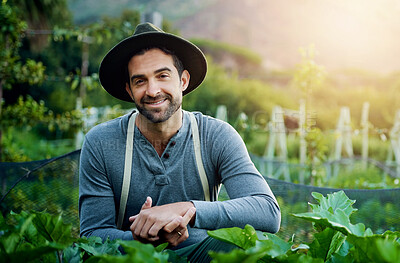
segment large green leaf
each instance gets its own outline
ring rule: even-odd
[[[321,232],[314,235],[314,241],[310,245],[309,251],[311,256],[315,258],[321,258],[325,261],[329,260],[334,253],[339,250],[345,239],[345,237],[339,232],[330,228],[326,228],[325,230]]]
[[[307,220],[319,225],[323,230],[327,227],[334,229],[341,232],[346,235],[352,234],[358,236],[371,235],[372,233],[370,229],[365,230],[365,225],[361,223],[355,225],[351,224],[348,216],[341,209],[337,209],[334,214],[329,211],[323,210],[319,212],[312,212],[296,214],[293,214],[293,216]]]
[[[354,260],[358,262],[400,262],[400,244],[393,239],[385,237],[384,235],[376,235],[361,237],[353,235],[349,235],[347,238],[350,243],[354,246],[351,250]]]
[[[312,212],[296,214],[292,214],[296,217],[301,218],[313,222],[318,231],[323,231],[327,227],[334,229],[341,232],[346,235],[352,234],[358,236],[372,235],[372,231],[369,229],[365,230],[365,225],[361,223],[354,225],[350,223],[350,214],[357,210],[352,207],[355,201],[348,198],[343,191],[339,191],[332,194],[328,194],[325,198],[322,194],[313,192],[312,194],[314,198],[316,198],[319,204],[318,205],[310,204],[312,208]]]
[[[55,243],[49,243],[45,245],[36,247],[33,246],[28,243],[26,243],[17,250],[19,251],[16,251],[7,255],[7,260],[3,262],[17,262],[15,263],[26,262],[31,261],[36,259],[41,258],[45,255],[50,253],[61,249],[65,247]],[[1,260],[0,260],[1,263],[3,261]]]
[[[381,255],[383,260],[387,262],[400,262],[400,244],[386,239],[378,239],[376,242],[377,252]]]
[[[220,229],[211,231],[208,231],[208,235],[216,239],[233,244],[241,248],[246,249],[250,248],[255,246],[255,244],[258,239],[257,234],[254,228],[250,225],[246,225],[243,229],[237,227]]]
[[[334,213],[339,209],[343,211],[347,216],[349,216],[354,212],[358,210],[352,207],[352,205],[357,201],[353,200],[350,200],[344,192],[345,191],[337,191],[339,192],[335,192],[332,194],[327,194],[326,198],[322,194],[315,192],[312,193],[312,196],[318,201],[319,205],[309,204],[312,208],[313,212],[319,212],[324,210],[328,211],[328,210],[333,212]]]
[[[267,233],[264,233],[263,240],[256,240],[255,245],[246,249],[247,250],[235,249],[228,253],[224,253],[210,252],[210,254],[214,260],[214,262],[248,262],[246,263],[262,261],[268,262],[279,257],[284,256],[290,251],[292,244],[281,239],[275,235]],[[243,235],[240,231],[240,235]]]
[[[61,215],[53,216],[47,213],[41,212],[31,212],[36,215],[33,220],[34,225],[38,231],[44,238],[50,242],[54,242],[68,246],[68,245],[72,244],[73,240],[71,232],[72,224],[65,224],[62,220]]]
[[[14,225],[7,225],[3,217],[2,225],[1,223],[3,233],[0,237],[0,250],[3,255],[10,254],[18,250],[19,247],[23,240],[23,237],[28,230],[31,230],[32,226],[33,215],[27,215],[26,213],[22,214],[16,214],[12,212],[9,215],[8,219],[14,222]]]

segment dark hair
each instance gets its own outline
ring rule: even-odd
[[[176,68],[178,72],[179,78],[181,77],[184,70],[184,67],[182,61],[176,56],[174,52],[164,47],[155,46],[153,47],[147,47],[143,49],[137,51],[132,54],[129,59],[136,55],[142,55],[146,52],[152,49],[158,49],[162,51],[164,53],[171,56],[173,60],[173,63]],[[126,74],[127,82],[130,86],[130,78],[128,68],[128,64],[125,68]],[[127,64],[129,63],[129,61],[128,60]]]

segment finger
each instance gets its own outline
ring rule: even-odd
[[[143,204],[141,209],[145,209],[153,207],[152,206],[152,199],[149,195],[146,199],[145,203]]]
[[[164,230],[168,233],[170,233],[174,231],[178,226],[180,226],[183,220],[183,217],[179,216],[163,227]]]
[[[181,243],[187,239],[188,239],[189,235],[189,232],[186,227],[184,230],[179,231],[178,235],[179,235],[179,238],[177,240],[177,245]],[[181,234],[180,236],[179,234],[180,232]]]
[[[170,233],[175,230],[184,231],[184,230],[189,222],[190,222],[191,218],[194,216],[196,209],[194,206],[187,211],[183,217],[178,217],[176,218],[165,226],[164,227],[163,229],[167,232]]]
[[[191,208],[187,211],[183,217],[182,225],[184,225],[186,227],[189,223],[192,218],[195,214],[196,213],[196,209],[197,208],[193,207]]]
[[[167,242],[172,246],[176,246],[185,241],[189,236],[189,234],[186,228],[185,229],[182,233],[177,231],[173,231],[172,233],[166,233],[165,231],[164,237]]]
[[[146,200],[142,206],[141,210],[151,208],[152,206],[152,199],[149,195],[146,199]],[[129,221],[132,223],[134,222],[138,215],[133,216],[129,217]]]
[[[191,219],[195,214],[196,209],[197,208],[193,207],[186,212],[182,219],[182,220],[181,224],[176,227],[175,230],[181,237],[180,239],[182,239],[182,236],[187,235],[183,240],[185,240],[188,238],[187,227]]]

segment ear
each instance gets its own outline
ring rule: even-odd
[[[185,70],[182,72],[181,81],[182,92],[187,89],[187,88],[189,84],[190,79],[190,75],[188,71],[186,70]]]
[[[130,86],[127,82],[126,84],[126,90],[129,95],[132,99],[133,101],[133,96],[132,92],[130,88]]]

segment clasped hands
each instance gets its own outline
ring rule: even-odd
[[[187,225],[193,222],[196,210],[194,206],[191,202],[181,202],[152,207],[152,201],[151,197],[148,197],[143,205],[139,214],[130,217],[129,220],[132,223],[130,229],[135,240],[157,244],[158,243],[167,242],[172,246],[176,246],[186,240],[189,236]]]

